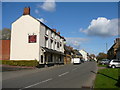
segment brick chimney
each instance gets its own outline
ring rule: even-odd
[[[60,36],[60,32],[56,32],[59,34]]]
[[[56,32],[56,29],[51,29],[55,32]]]
[[[62,38],[64,38],[63,35]]]
[[[114,43],[120,43],[120,38],[116,38],[114,41]]]
[[[30,7],[25,7],[24,10],[23,15],[30,15]]]

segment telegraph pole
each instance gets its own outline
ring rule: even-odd
[[[106,44],[106,53],[107,55],[108,47],[107,42]]]

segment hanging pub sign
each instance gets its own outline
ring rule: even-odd
[[[29,43],[36,43],[37,39],[37,35],[29,35]]]

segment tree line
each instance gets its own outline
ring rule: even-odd
[[[1,30],[0,31],[0,40],[10,40],[11,36],[11,30],[9,28],[5,28]]]

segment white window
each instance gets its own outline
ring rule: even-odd
[[[45,47],[48,48],[48,39],[49,38],[45,37]]]
[[[52,39],[54,37],[54,33],[52,31],[52,37],[51,35]]]
[[[48,38],[46,41],[46,46],[48,49]]]
[[[51,40],[51,49],[53,49],[53,40]]]
[[[46,34],[48,35],[49,34],[49,30],[47,28],[46,30]]]

